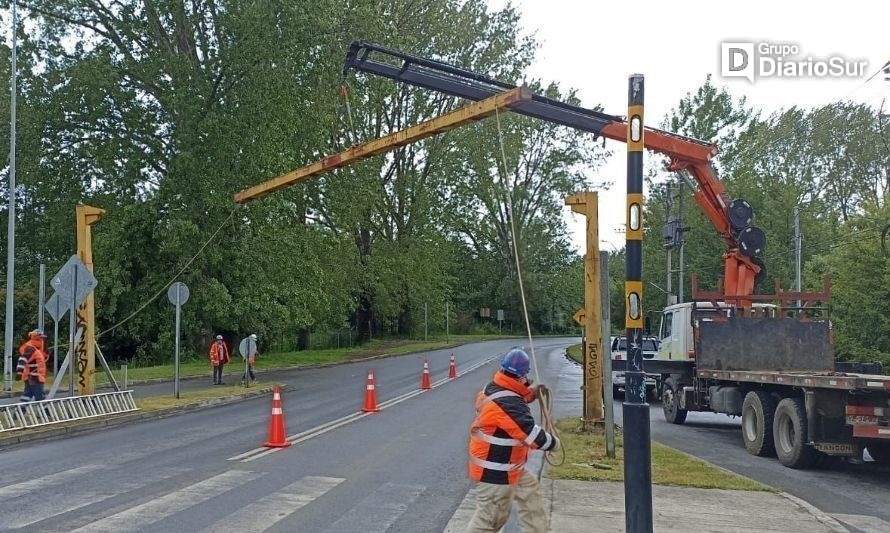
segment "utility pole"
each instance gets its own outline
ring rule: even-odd
[[[684,287],[685,283],[684,279],[685,259],[685,239],[684,234],[685,230],[684,209],[684,203],[685,183],[679,182],[679,194],[678,203],[679,217],[677,231],[677,235],[679,239],[679,268],[678,291],[678,303],[684,303]]]
[[[450,307],[448,301],[446,301],[445,304],[445,319],[446,333],[445,331],[446,337],[446,345],[449,341],[449,311]]]
[[[604,347],[603,368],[604,413],[606,448],[607,457],[614,459],[616,457],[615,444],[614,401],[612,375],[612,362],[609,349]],[[604,345],[611,329],[609,268],[609,252],[600,251],[600,280],[601,312],[601,332]]]
[[[584,256],[584,307],[583,318],[585,333],[582,388],[584,392],[582,426],[586,431],[603,424],[603,395],[602,391],[603,355],[606,353],[603,348],[603,333],[601,329],[601,298],[599,281],[601,276],[600,263],[598,221],[598,193],[585,191],[566,197],[565,204],[570,206],[573,212],[583,214],[586,220],[586,252]]]
[[[44,324],[45,312],[44,308],[45,302],[46,267],[42,262],[39,267],[39,280],[38,303],[38,319],[37,328],[45,333],[44,328],[45,322]]]
[[[642,352],[643,312],[642,260],[643,222],[644,76],[635,73],[629,78],[627,136],[627,182],[626,245],[627,254],[625,292],[626,312],[625,321],[628,341],[626,383],[626,398],[623,404],[624,438],[625,511],[627,533],[651,533],[653,528],[651,469],[650,412],[646,399],[645,377]]]
[[[794,215],[795,269],[796,274],[795,283],[795,288],[796,292],[801,292],[801,265],[802,243],[802,236],[800,230],[800,211],[798,206],[795,206],[793,211]],[[797,307],[800,308],[801,304],[801,300],[797,300]]]
[[[12,387],[13,365],[12,360],[14,317],[14,271],[15,249],[15,199],[16,157],[16,104],[17,82],[17,37],[16,33],[17,23],[17,0],[12,1],[12,24],[11,77],[10,140],[8,192],[8,227],[7,250],[7,271],[4,350],[4,390],[11,391]]]

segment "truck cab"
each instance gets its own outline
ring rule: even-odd
[[[695,352],[693,336],[693,312],[699,320],[707,320],[707,314],[720,312],[727,316],[732,312],[732,307],[720,301],[716,309],[712,303],[695,302],[688,302],[668,306],[663,311],[658,332],[659,348],[656,359],[660,360],[681,361],[695,361]],[[776,309],[775,305],[769,304],[754,304],[754,309]],[[768,310],[766,314],[771,314]]]

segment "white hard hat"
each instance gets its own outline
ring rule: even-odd
[[[223,336],[221,335],[216,335],[216,340],[223,340]]]
[[[257,340],[257,335],[255,334],[251,334],[250,337],[251,339],[256,340]]]

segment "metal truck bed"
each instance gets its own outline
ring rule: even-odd
[[[738,382],[759,383],[764,383],[812,388],[824,388],[846,390],[881,391],[890,391],[890,376],[862,374],[828,372],[824,373],[786,371],[736,371],[714,370],[697,368],[696,373],[697,377],[704,379],[714,379]]]

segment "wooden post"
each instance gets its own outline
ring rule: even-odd
[[[85,328],[75,352],[75,356],[78,394],[82,395],[95,394],[95,302],[93,291],[77,309],[76,328]],[[78,255],[89,271],[93,273],[93,263],[91,233],[91,226],[100,221],[105,212],[103,209],[84,205],[77,205],[76,211],[77,251]]]
[[[603,346],[601,316],[600,271],[600,262],[598,230],[598,193],[586,191],[566,198],[565,203],[570,206],[573,212],[585,215],[587,232],[586,254],[584,260],[584,315],[585,329],[583,390],[584,388],[584,405],[583,424],[586,429],[603,424],[604,415],[602,391],[603,361]]]

